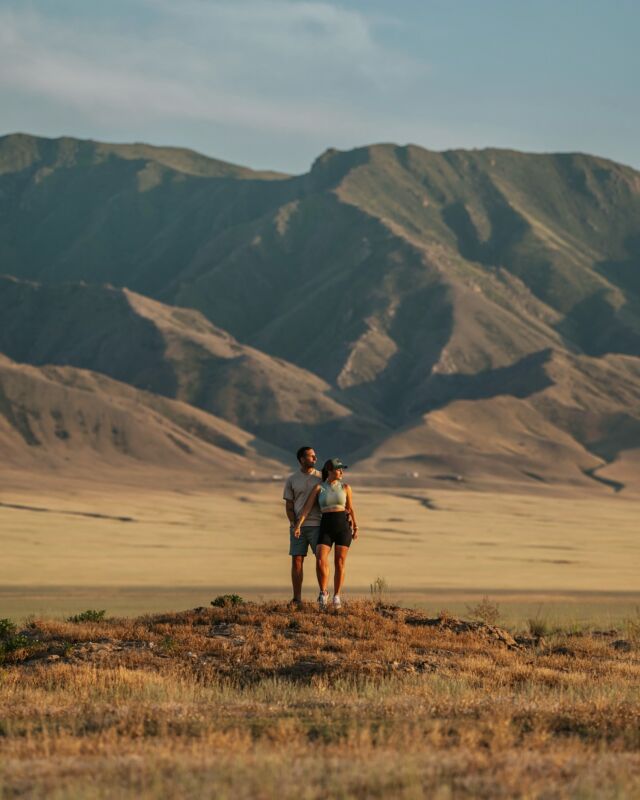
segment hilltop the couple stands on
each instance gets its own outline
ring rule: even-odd
[[[301,605],[304,563],[310,546],[316,558],[316,571],[319,587],[318,603],[321,609],[328,607],[329,558],[331,547],[335,544],[334,594],[332,604],[334,608],[341,608],[340,593],[344,582],[346,558],[352,541],[358,538],[358,531],[353,504],[351,487],[342,481],[343,470],[347,468],[338,458],[330,459],[324,463],[321,474],[315,467],[317,457],[313,447],[303,446],[296,453],[300,468],[286,479],[283,495],[286,506],[286,514],[290,524],[290,546],[289,553],[292,558],[291,574],[293,589],[293,603]]]

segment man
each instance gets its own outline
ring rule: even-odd
[[[321,518],[321,513],[318,505],[314,506],[308,515],[302,528],[300,537],[296,538],[293,533],[297,521],[313,488],[321,482],[321,474],[315,467],[317,457],[313,447],[305,446],[299,448],[296,454],[300,469],[289,476],[285,483],[283,495],[286,506],[286,514],[290,524],[290,546],[289,553],[292,558],[291,574],[293,589],[293,604],[300,605],[302,600],[303,566],[309,545],[314,556],[317,543]]]

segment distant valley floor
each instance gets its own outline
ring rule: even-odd
[[[0,543],[4,555],[0,566],[0,599],[5,615],[64,613],[102,603],[110,613],[123,614],[207,604],[216,593],[239,592],[255,598],[287,598],[289,590],[288,530],[283,512],[280,481],[160,487],[151,475],[147,484],[74,480],[15,473],[0,475]],[[355,483],[362,538],[352,546],[348,566],[348,587],[353,595],[368,594],[370,584],[380,576],[396,598],[409,603],[456,610],[473,595],[495,594],[497,600],[522,606],[521,613],[534,613],[537,602],[589,604],[595,614],[601,601],[630,608],[639,603],[640,545],[637,534],[640,498],[613,493],[542,489],[536,493],[401,486],[373,487]],[[315,580],[312,558],[307,559],[306,593],[311,600]]]

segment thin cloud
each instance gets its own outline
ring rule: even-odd
[[[101,123],[119,114],[141,122],[175,118],[325,137],[358,137],[379,117],[379,106],[399,82],[413,82],[424,76],[424,66],[386,48],[375,36],[375,21],[362,14],[325,3],[272,1],[196,2],[189,0],[176,4],[161,0],[139,0],[153,15],[153,26],[142,29],[113,26],[96,28],[89,16],[74,20],[73,30],[50,15],[17,9],[0,11],[0,86],[74,109]]]

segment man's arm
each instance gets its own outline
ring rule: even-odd
[[[295,526],[296,518],[295,519],[294,500],[285,500],[285,505],[286,515],[292,527]]]
[[[285,501],[285,512],[291,526],[295,526],[296,518],[295,519],[294,498],[294,492],[290,476],[285,483],[283,494],[283,498]]]

